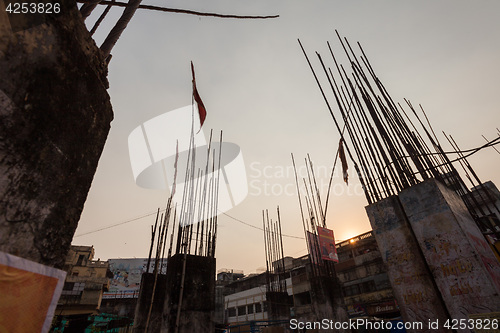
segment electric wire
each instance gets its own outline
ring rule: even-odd
[[[83,233],[75,235],[74,238],[80,237],[95,233],[106,230],[126,224],[157,214],[156,210],[155,212],[150,213],[134,218],[117,223],[97,229]],[[249,223],[232,216],[220,210],[217,210],[222,214],[232,219],[233,220],[250,227],[258,230],[263,231],[263,228],[258,227]],[[285,237],[299,239],[306,239],[303,237],[295,236],[291,235],[287,235],[283,234],[282,236]],[[165,209],[161,209],[160,213],[165,211]]]

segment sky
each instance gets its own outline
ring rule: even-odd
[[[303,166],[308,153],[317,171],[316,178],[322,189],[328,181],[328,174],[334,159],[339,136],[297,41],[301,41],[317,69],[320,65],[313,56],[315,51],[328,56],[327,40],[338,54],[342,49],[336,38],[335,28],[352,43],[360,42],[375,70],[394,100],[402,102],[405,97],[415,105],[422,104],[435,129],[451,134],[463,150],[485,144],[482,134],[491,140],[496,137],[500,121],[498,102],[500,60],[500,1],[478,1],[315,1],[281,0],[269,1],[155,1],[143,0],[144,4],[227,14],[252,15],[280,15],[278,19],[256,20],[228,19],[138,10],[114,48],[109,66],[109,93],[114,111],[114,120],[73,240],[74,245],[93,245],[99,259],[147,257],[156,209],[165,206],[169,191],[140,188],[135,182],[129,157],[128,137],[135,128],[155,117],[191,104],[191,61],[195,64],[197,86],[208,113],[203,129],[206,137],[212,128],[217,133],[223,129],[224,141],[238,145],[244,162],[248,192],[243,201],[218,217],[217,268],[243,270],[247,275],[265,266],[262,211],[268,209],[272,218],[276,218],[276,206],[280,207],[285,255],[296,257],[307,254],[290,155],[294,154],[298,168]],[[334,231],[336,240],[340,241],[371,230],[364,208],[367,204],[354,174],[349,175],[351,181],[347,187],[337,171],[328,208],[327,225]],[[470,160],[480,178],[500,184],[500,155],[491,148],[476,153]],[[114,8],[93,37],[99,46],[120,14],[122,9]],[[88,26],[96,19],[97,10],[88,20]]]

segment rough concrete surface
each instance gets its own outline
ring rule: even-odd
[[[438,320],[443,324],[448,318],[445,307],[426,264],[406,217],[405,213],[397,196],[392,196],[366,207],[367,213],[384,262],[388,269],[388,274],[394,294],[398,302],[402,316],[405,322],[420,322],[425,324],[423,330],[418,332],[431,332],[436,331],[427,327],[428,320]],[[409,333],[415,330],[408,330]],[[443,327],[442,332],[446,331]]]
[[[164,309],[164,318],[162,332],[168,332],[189,333],[193,332],[208,333],[214,332],[215,328],[214,318],[215,302],[215,258],[181,254],[177,254],[169,259],[167,273],[167,286]],[[176,331],[176,323],[179,304],[181,308],[180,317],[178,321],[178,331]],[[183,273],[185,271],[184,284],[181,283]]]
[[[315,277],[310,277],[309,280],[311,284],[311,295],[315,318],[314,321],[320,321],[324,319],[332,320],[335,322],[339,322],[343,323],[348,321],[349,318],[346,310],[341,289],[341,284],[336,276],[317,276]],[[349,328],[345,329],[340,329],[339,332],[352,332]],[[319,330],[319,332],[326,332],[330,330]]]
[[[74,1],[63,0],[60,15],[44,15],[42,20],[26,16],[24,23],[30,29],[12,29],[4,11],[0,11],[0,250],[50,266],[61,268],[68,251],[108,133],[113,114],[107,90],[107,67],[82,21]],[[29,25],[31,18],[35,21],[33,25]]]
[[[146,324],[147,326],[147,332],[155,333],[161,331],[166,287],[166,274],[158,274],[155,287],[155,277],[153,273],[143,273],[141,279],[141,287],[135,312],[134,325],[133,329],[135,333],[141,332],[146,332]],[[153,295],[153,288],[154,290],[154,299],[152,299]],[[148,315],[149,317],[149,323],[148,320]]]
[[[422,251],[452,319],[466,319],[472,314],[496,312],[500,310],[500,297],[499,293],[500,273],[500,264],[496,260],[492,251],[459,196],[434,179],[430,179],[404,190],[399,195],[402,205]],[[468,332],[471,330],[459,330],[459,332]]]

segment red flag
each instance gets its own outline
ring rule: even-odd
[[[200,130],[206,118],[206,110],[197,90],[196,86],[195,77],[194,66],[192,62],[191,63],[193,89],[193,96],[198,106],[199,117],[200,121]]]
[[[339,142],[338,154],[342,164],[343,174],[343,178],[347,185],[348,185],[348,174],[347,169],[348,171],[348,166],[344,151],[343,146],[343,139],[341,138]]]

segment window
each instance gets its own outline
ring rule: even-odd
[[[354,280],[358,278],[356,270],[356,268],[355,268],[348,270],[344,272],[344,277],[345,281],[349,281]]]
[[[381,273],[383,269],[383,264],[380,262],[375,262],[377,263],[373,263],[367,266],[367,270],[370,276],[371,275],[375,275]]]
[[[74,286],[75,283],[73,282],[65,282],[63,288],[63,290],[73,290]]]
[[[375,291],[376,289],[374,281],[368,281],[361,284],[361,292],[365,293]]]
[[[347,296],[351,296],[356,295],[360,293],[359,286],[359,285],[355,284],[357,285],[353,285],[345,287],[344,288],[344,295]]]
[[[346,250],[338,251],[339,261],[339,262],[343,262],[347,260],[348,260],[353,257],[350,249],[348,249]]]
[[[228,317],[235,317],[236,315],[236,308],[232,307],[230,308],[228,308]]]
[[[255,303],[255,312],[258,313],[262,312],[262,304],[260,303]]]
[[[247,306],[247,313],[249,314],[253,314],[254,310],[253,304],[251,304]]]
[[[309,291],[308,291],[296,294],[295,295],[295,299],[296,305],[304,305],[311,304],[311,297]]]
[[[79,255],[77,262],[76,266],[77,265],[78,266],[82,266],[83,261],[85,257],[85,255]]]
[[[246,315],[246,306],[239,306],[238,309],[238,316]]]
[[[62,293],[62,295],[70,295],[77,296],[81,295],[85,287],[85,283],[81,283],[65,282]]]

